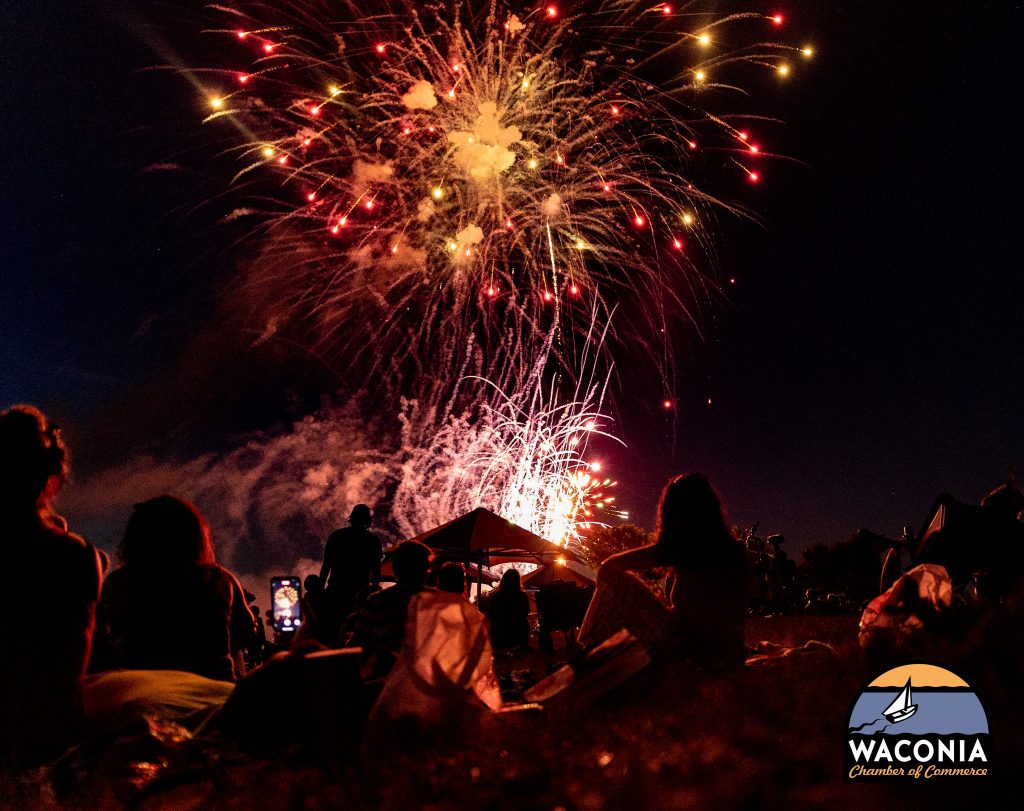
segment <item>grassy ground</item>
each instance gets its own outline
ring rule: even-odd
[[[494,715],[433,736],[420,730],[395,737],[384,750],[319,766],[311,752],[298,750],[275,762],[259,761],[226,750],[193,752],[194,766],[181,766],[143,791],[84,782],[70,795],[70,804],[82,807],[195,808],[419,808],[570,809],[751,808],[946,807],[981,806],[992,799],[994,782],[920,781],[907,784],[850,784],[843,781],[843,739],[849,707],[860,686],[872,676],[856,648],[855,617],[780,617],[751,619],[748,628],[748,644],[765,640],[793,646],[812,638],[831,644],[835,651],[787,657],[775,663],[719,678],[684,664],[652,667],[572,718],[553,712]],[[996,751],[995,770],[1012,771],[1021,752],[1019,687],[987,681],[996,697],[987,701]],[[47,794],[23,794],[19,801],[45,805]],[[506,662],[507,667],[545,666],[546,660]],[[561,647],[553,657],[572,652]]]

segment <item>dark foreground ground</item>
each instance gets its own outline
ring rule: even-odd
[[[318,763],[323,755],[297,749],[274,761],[252,758],[222,744],[167,736],[160,750],[126,743],[63,776],[44,771],[2,790],[0,806],[163,809],[492,808],[602,809],[707,808],[985,807],[994,802],[997,787],[1015,793],[1024,747],[1019,683],[1006,683],[1007,668],[974,660],[974,684],[988,708],[994,747],[993,778],[850,784],[843,781],[843,738],[848,710],[860,686],[877,674],[865,665],[856,644],[856,617],[775,617],[750,620],[748,643],[766,640],[793,646],[812,638],[831,644],[836,651],[796,655],[725,677],[716,677],[682,664],[649,669],[599,700],[586,713],[526,712],[494,716],[436,738],[419,732],[395,737],[384,754],[351,756]],[[501,663],[507,669],[531,666],[521,661]]]

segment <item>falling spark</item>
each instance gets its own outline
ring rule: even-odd
[[[691,316],[710,288],[702,277],[713,272],[715,209],[744,215],[742,204],[723,200],[691,174],[698,145],[709,155],[735,141],[736,104],[724,100],[720,111],[706,109],[730,89],[744,93],[758,87],[752,71],[790,71],[781,58],[803,49],[768,41],[762,28],[782,24],[781,15],[716,14],[712,0],[698,0],[677,14],[670,5],[632,0],[597,0],[586,8],[545,4],[528,11],[503,0],[480,4],[421,4],[406,0],[311,4],[304,0],[242,0],[210,6],[209,38],[231,37],[218,58],[235,89],[229,107],[222,96],[206,96],[216,112],[207,118],[240,157],[238,195],[252,193],[264,218],[250,239],[262,258],[247,283],[261,292],[274,319],[295,325],[318,352],[346,358],[366,372],[436,364],[430,371],[440,377],[467,364],[467,339],[496,330],[528,344],[556,323],[566,340],[587,333],[580,306],[560,306],[566,292],[592,303],[629,300],[639,314],[629,320],[629,341],[663,341],[662,324]],[[690,230],[692,250],[661,251],[680,221]],[[370,325],[373,335],[353,335],[354,323]],[[669,349],[650,354],[670,366]],[[494,305],[479,307],[481,291]]]
[[[595,377],[594,354],[582,362],[580,382],[563,396],[554,383],[545,383],[539,374],[530,374],[531,385],[507,389],[499,382],[476,377],[463,380],[461,384],[472,388],[473,413],[449,412],[437,427],[423,429],[423,421],[408,407],[402,418],[405,445],[393,509],[411,519],[408,531],[413,534],[429,529],[482,505],[512,522],[552,542],[573,549],[587,529],[602,524],[595,512],[620,519],[624,514],[615,507],[615,496],[606,491],[618,483],[597,476],[604,466],[589,454],[594,443],[622,443],[609,431],[610,419],[601,408],[609,377]],[[544,352],[531,368],[538,373],[547,361]]]

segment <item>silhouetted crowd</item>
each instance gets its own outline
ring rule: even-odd
[[[416,541],[404,541],[385,554],[367,505],[355,505],[345,526],[328,536],[320,573],[306,578],[286,627],[277,627],[271,607],[272,635],[236,576],[218,564],[209,527],[196,507],[167,494],[135,504],[123,533],[116,564],[67,527],[52,505],[68,474],[68,454],[58,428],[33,406],[16,406],[0,414],[0,539],[4,552],[5,609],[0,620],[9,658],[0,668],[0,763],[17,769],[52,760],[84,736],[89,674],[172,672],[237,684],[224,708],[225,723],[258,737],[252,717],[275,696],[296,694],[310,684],[294,663],[304,659],[333,669],[331,679],[359,696],[356,726],[417,716],[426,722],[451,717],[461,707],[494,710],[503,705],[493,666],[493,651],[519,651],[531,645],[531,604],[517,568],[506,569],[497,586],[471,604],[468,568]],[[685,660],[715,670],[742,666],[748,653],[743,632],[754,594],[769,604],[795,592],[793,565],[780,549],[780,535],[761,541],[752,531],[741,541],[727,525],[718,495],[702,473],[674,476],[662,490],[654,542],[607,558],[597,571],[596,588],[571,623],[585,649],[593,649],[624,629],[657,660]],[[994,495],[983,516],[1016,538],[1024,529],[1016,517],[1024,502],[1009,490]],[[934,586],[935,571],[911,578],[896,562],[882,579],[882,593],[907,597],[919,583]],[[933,559],[952,556],[939,537],[946,523],[919,541],[918,556]],[[898,600],[873,604],[880,632],[896,627]],[[660,592],[645,579],[648,572],[662,572]],[[963,561],[963,572],[972,571],[978,560]],[[948,518],[954,505],[941,503]]]

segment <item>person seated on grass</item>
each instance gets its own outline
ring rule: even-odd
[[[745,619],[747,614],[746,563],[744,549],[728,529],[720,499],[703,474],[695,473],[673,477],[662,490],[655,543],[609,557],[599,569],[596,591],[578,636],[584,645],[598,644],[622,628],[626,628],[657,657],[687,659],[714,666],[742,665],[745,659]],[[671,568],[672,582],[667,606],[633,573],[656,568]]]
[[[489,621],[491,641],[494,649],[508,649],[529,645],[530,630],[529,621],[530,606],[528,594],[522,589],[520,572],[513,567],[503,573],[499,586],[487,595],[482,608]]]
[[[120,551],[122,566],[110,574],[103,585],[99,611],[100,628],[107,636],[113,660],[106,665],[131,669],[182,670],[213,679],[232,680],[244,672],[243,651],[251,645],[257,631],[241,585],[233,574],[217,564],[208,526],[194,506],[176,497],[164,495],[136,505],[126,528]]]
[[[366,665],[365,676],[369,679],[375,679],[385,676],[391,669],[401,647],[406,625],[406,615],[409,602],[413,596],[424,590],[432,552],[426,545],[413,541],[404,541],[390,554],[396,582],[394,586],[370,594],[357,613],[355,620],[355,628],[348,644],[362,648]]]
[[[28,767],[57,756],[80,734],[83,717],[81,680],[90,654],[97,600],[100,592],[101,564],[97,551],[82,538],[67,531],[66,523],[50,507],[68,472],[67,453],[57,428],[38,409],[22,405],[0,412],[0,543],[4,564],[5,607],[0,614],[0,636],[6,644],[0,675],[0,766]]]
[[[406,613],[404,633],[399,653],[368,718],[369,745],[371,749],[383,741],[387,747],[393,745],[396,737],[418,737],[432,729],[447,735],[456,735],[481,714],[502,706],[499,684],[495,673],[486,617],[465,598],[465,570],[460,563],[445,563],[438,572],[438,589],[428,588],[410,596]],[[456,591],[456,574],[461,577],[462,587]]]

